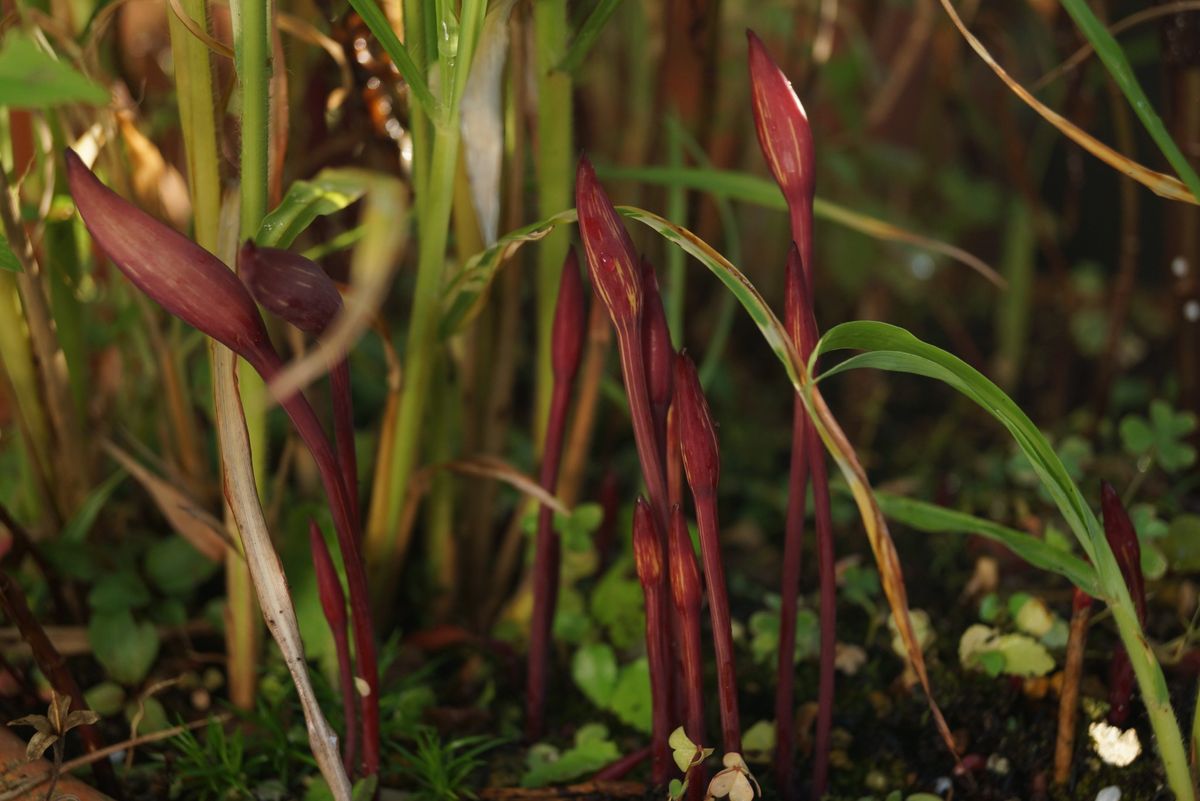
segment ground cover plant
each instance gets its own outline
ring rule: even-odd
[[[0,798],[345,799],[1101,799],[1195,799],[1200,768],[1200,486],[1196,472],[1200,384],[1200,116],[1200,4],[1055,0],[1003,5],[931,0],[670,3],[432,0],[15,0],[0,14],[0,614]]]

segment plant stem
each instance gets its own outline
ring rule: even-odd
[[[1053,779],[1056,785],[1065,785],[1069,778],[1075,741],[1080,683],[1082,674],[1087,631],[1091,607],[1091,599],[1078,588],[1075,592],[1063,670],[1063,681],[1059,705]]]
[[[333,411],[334,434],[339,464],[341,468],[351,510],[351,515],[355,525],[355,530],[359,530],[360,521],[357,460],[354,433],[354,415],[348,357],[344,356],[332,367],[330,379]]]
[[[700,538],[702,562],[708,595],[717,671],[719,703],[722,723],[723,747],[725,752],[742,753],[731,623],[724,568],[719,546],[719,527],[715,494],[709,490],[694,494]]]
[[[43,628],[30,611],[25,595],[7,573],[0,572],[0,606],[11,623],[16,626],[22,637],[30,647],[34,661],[56,692],[71,698],[72,705],[77,711],[89,708],[75,679],[68,669],[65,660],[54,646]],[[101,790],[113,796],[119,796],[119,785],[110,762],[102,760],[93,764],[92,771]],[[78,728],[88,752],[98,751],[105,746],[98,725],[83,725]]]
[[[537,85],[537,110],[536,169],[539,218],[544,218],[572,207],[574,174],[572,84],[571,73],[558,68],[567,52],[570,35],[568,4],[559,0],[533,0],[534,66]],[[536,289],[537,318],[536,395],[535,417],[532,426],[536,442],[541,445],[552,394],[551,348],[554,311],[561,268],[569,243],[569,233],[564,229],[552,233],[543,240],[538,250]]]
[[[797,395],[794,399],[792,445],[782,573],[779,644],[775,706],[776,732],[775,775],[781,797],[790,801],[793,797],[792,769],[795,747],[795,722],[794,705],[796,620],[802,557],[808,481],[808,442],[812,437],[807,414],[802,399]]]
[[[533,604],[527,672],[526,735],[532,741],[539,739],[544,731],[549,650],[560,572],[561,547],[559,534],[553,529],[553,509],[543,504],[539,509],[533,572]],[[557,481],[572,383],[555,381],[541,468],[540,483],[548,492],[553,492]]]
[[[359,673],[369,689],[362,700],[364,763],[367,775],[377,774],[380,764],[380,747],[379,686],[376,651],[365,569],[350,511],[350,505],[336,455],[314,411],[302,393],[297,393],[281,401],[281,405],[310,451],[318,469],[333,515],[336,534],[346,573]],[[255,364],[264,381],[269,382],[282,368],[282,362]]]
[[[813,487],[820,599],[819,610],[820,649],[819,659],[818,709],[813,760],[812,795],[819,798],[824,795],[827,788],[835,677],[836,623],[836,604],[837,600],[834,547],[828,481],[823,449],[816,437],[808,437],[809,468]]]
[[[706,740],[704,720],[704,706],[702,673],[703,665],[700,622],[702,593],[696,560],[686,522],[678,504],[672,506],[669,534],[670,583],[676,623],[674,630],[678,634],[684,694],[685,732],[692,741],[703,746]],[[689,799],[699,801],[704,783],[704,768],[698,765],[689,772]]]
[[[1146,710],[1149,717],[1166,774],[1168,785],[1178,801],[1195,801],[1196,793],[1188,762],[1181,729],[1171,705],[1169,693],[1162,670],[1138,622],[1134,606],[1126,592],[1114,594],[1110,607],[1139,685]]]

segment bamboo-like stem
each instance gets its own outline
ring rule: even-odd
[[[460,140],[459,105],[486,8],[484,0],[464,0],[457,49],[452,58],[441,60],[443,91],[447,93],[439,110],[424,109],[425,113],[434,117],[432,153],[428,169],[417,172],[417,217],[420,233],[417,270],[405,355],[404,384],[393,442],[387,446],[389,459],[377,469],[386,470],[388,491],[373,498],[366,531],[366,553],[379,580],[378,587],[383,595],[391,592],[409,542],[399,542],[399,518],[419,452],[420,436],[436,358],[439,351],[438,324],[447,239]]]
[[[253,239],[266,212],[269,178],[270,87],[272,63],[271,30],[272,0],[231,0],[230,7],[234,34],[235,64],[240,92],[240,233],[242,239]],[[248,567],[244,561],[233,562],[227,559],[226,572],[233,636],[239,652],[238,704],[253,707],[254,677],[245,673],[255,668],[252,641],[257,640],[257,627],[253,616],[253,591]],[[264,383],[247,364],[239,363],[238,373],[247,430],[250,438],[252,461],[257,487],[264,487],[268,452]]]
[[[1075,590],[1063,669],[1063,680],[1059,703],[1053,779],[1056,785],[1065,785],[1069,779],[1075,742],[1079,694],[1088,626],[1092,599],[1080,590]]]
[[[29,644],[35,661],[41,671],[59,694],[70,697],[75,710],[83,710],[89,708],[75,679],[67,668],[65,661],[30,610],[26,598],[18,585],[5,572],[0,572],[0,605],[8,618],[19,630],[23,639]],[[102,760],[93,764],[92,771],[102,791],[119,797],[119,787],[111,763]],[[97,725],[84,725],[79,728],[80,735],[88,752],[98,751],[104,747],[104,740]]]
[[[54,484],[61,513],[65,516],[73,514],[87,491],[87,461],[85,457],[85,439],[70,390],[64,355],[58,341],[39,266],[35,259],[32,244],[20,219],[17,196],[10,184],[6,171],[0,166],[0,218],[9,246],[23,269],[15,278],[41,391],[54,439]]]
[[[572,207],[573,151],[574,134],[571,73],[557,68],[566,54],[571,34],[567,4],[559,0],[533,0],[534,67],[537,90],[537,135],[535,151],[538,213],[541,219]],[[537,277],[535,286],[537,331],[535,382],[535,416],[532,425],[536,443],[541,444],[551,401],[553,378],[551,368],[552,328],[559,273],[569,244],[569,233],[564,229],[553,232],[542,241],[538,249]]]

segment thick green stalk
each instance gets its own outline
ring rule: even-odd
[[[208,47],[191,34],[175,14],[167,11],[175,68],[175,77],[181,127],[184,139],[189,186],[193,209],[194,237],[198,244],[213,253],[219,250],[221,190],[212,70]],[[240,553],[230,549],[225,560],[226,589],[228,613],[226,643],[231,699],[237,707],[247,709],[253,706],[256,692],[258,660],[261,641],[261,624],[253,585],[246,561]],[[204,30],[208,28],[207,0],[181,0],[181,9]],[[259,486],[264,486],[259,475]]]
[[[1122,584],[1122,590],[1110,603],[1110,608],[1132,665],[1152,727],[1169,786],[1178,801],[1196,801],[1196,788],[1189,767],[1184,738],[1173,708],[1163,672],[1139,624],[1132,600]]]
[[[558,68],[566,56],[570,37],[567,4],[561,0],[535,0],[533,15],[538,107],[536,165],[538,208],[539,218],[544,218],[573,207],[574,169],[572,95],[572,79],[569,72]],[[535,439],[540,449],[544,437],[553,385],[551,366],[551,345],[554,311],[562,265],[569,242],[569,232],[565,229],[553,232],[543,240],[539,248],[536,287],[537,329],[536,382],[536,417],[532,422]]]
[[[443,92],[440,108],[423,110],[432,121],[433,144],[428,168],[415,164],[419,237],[417,275],[405,353],[404,385],[388,464],[380,466],[387,471],[384,496],[373,498],[366,534],[366,556],[379,582],[376,586],[386,593],[401,563],[407,543],[398,541],[398,522],[420,449],[420,435],[435,362],[440,348],[438,328],[450,216],[460,139],[459,104],[483,21],[486,4],[483,0],[464,0],[455,51],[438,50]],[[416,41],[425,28],[417,20]]]
[[[404,380],[394,443],[388,469],[390,489],[382,499],[374,499],[367,531],[366,560],[378,578],[377,587],[388,587],[408,543],[398,541],[398,520],[419,451],[421,429],[438,347],[437,328],[454,176],[458,154],[459,130],[455,113],[455,125],[438,127],[435,133],[431,163],[426,176],[427,197],[419,200],[420,236],[417,273],[405,357]]]

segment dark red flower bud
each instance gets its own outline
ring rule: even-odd
[[[581,156],[577,169],[576,200],[580,233],[584,245],[593,287],[605,306],[615,326],[626,329],[638,336],[642,309],[642,296],[639,260],[628,233],[614,207],[598,181],[593,167],[585,156]]]
[[[784,322],[793,343],[803,357],[807,358],[816,344],[817,336],[814,314],[805,279],[800,251],[794,241],[788,251],[785,275],[785,309]]]
[[[814,169],[815,163],[813,141],[807,115],[789,80],[769,54],[762,42],[752,31],[747,31],[752,105],[758,139],[771,173],[781,188],[790,208],[811,206],[815,183]]]
[[[655,270],[644,258],[642,264],[643,314],[642,329],[643,356],[645,361],[649,395],[657,416],[665,420],[666,409],[671,399],[674,352]]]
[[[135,286],[170,313],[226,346],[258,367],[268,360],[273,352],[262,319],[250,294],[230,269],[217,258],[175,230],[125,200],[102,184],[73,151],[68,149],[65,154],[69,187],[76,206],[95,242]]]
[[[707,402],[703,393],[695,366],[686,353],[680,353],[676,359],[674,382],[676,408],[679,416],[679,430],[680,446],[685,473],[694,494],[698,496],[715,493],[719,477],[719,453],[717,437]]]
[[[1144,578],[1141,566],[1141,554],[1140,543],[1132,523],[1115,489],[1106,482],[1102,482],[1101,491],[1101,505],[1106,538],[1111,549],[1137,609],[1139,619],[1144,625],[1146,618],[1146,603]]]
[[[286,250],[256,246],[252,241],[247,241],[240,250],[238,257],[239,276],[256,301],[273,315],[310,334],[321,334],[340,312],[343,306],[342,298],[335,284],[318,264],[302,256]]]
[[[688,529],[686,520],[679,506],[675,505],[672,509],[669,530],[669,550],[670,580],[673,598],[676,608],[682,611],[692,609],[699,610],[702,598],[700,578],[696,555]]]
[[[573,248],[569,248],[564,263],[556,305],[553,327],[552,352],[552,366],[556,381],[570,383],[577,372],[585,339],[587,321],[585,295],[576,255]]]
[[[635,504],[633,523],[633,547],[636,571],[643,588],[649,593],[655,591],[662,579],[663,561],[662,544],[652,510],[643,498],[639,497]]]

